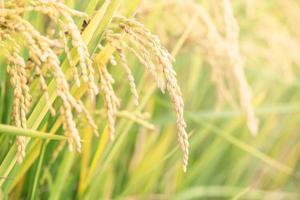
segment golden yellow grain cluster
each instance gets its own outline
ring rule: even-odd
[[[156,81],[159,88],[160,88],[163,93],[166,89],[171,98],[176,115],[177,121],[178,137],[183,153],[183,170],[186,171],[188,163],[189,146],[188,137],[186,130],[186,125],[183,116],[184,105],[180,89],[177,83],[176,74],[171,63],[174,60],[167,50],[161,45],[159,38],[151,33],[145,26],[134,19],[129,19],[122,16],[115,16],[114,20],[119,26],[123,33],[118,34],[114,34],[110,31],[106,33],[106,38],[109,43],[116,48],[118,53],[121,58],[121,62],[125,67],[133,95],[137,102],[137,94],[133,76],[132,76],[123,52],[125,50],[134,54],[141,62]],[[129,44],[124,43],[125,35],[129,40]]]
[[[15,47],[10,54],[7,55],[8,64],[7,67],[7,72],[10,77],[10,81],[13,88],[13,93],[14,97],[13,104],[13,118],[17,127],[27,128],[26,118],[26,114],[28,111],[31,100],[31,96],[29,93],[29,88],[27,84],[27,79],[25,71],[25,63],[23,59],[19,54],[19,50]],[[19,135],[16,140],[18,147],[18,154],[17,159],[20,163],[25,155],[25,137]]]

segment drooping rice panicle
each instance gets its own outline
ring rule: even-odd
[[[183,154],[183,170],[186,171],[187,169],[188,161],[189,147],[188,136],[186,132],[186,124],[183,115],[184,105],[181,92],[178,86],[176,77],[176,73],[173,68],[172,65],[173,58],[168,52],[161,44],[159,38],[156,36],[151,34],[150,31],[145,28],[143,24],[140,23],[133,19],[128,19],[124,17],[120,16],[116,16],[115,19],[121,28],[131,39],[140,44],[144,49],[148,48],[149,50],[146,52],[152,53],[158,62],[155,71],[156,71],[155,76],[159,76],[158,72],[161,70],[166,81],[166,88],[171,98],[176,115],[177,120],[178,138]],[[148,60],[145,61],[148,62]]]
[[[12,52],[6,56],[9,64],[7,66],[7,71],[10,76],[10,81],[13,88],[13,93],[14,97],[13,104],[13,118],[17,127],[27,128],[27,124],[26,115],[28,111],[31,100],[31,96],[29,93],[29,88],[27,84],[27,79],[25,71],[25,62],[19,54],[18,48],[14,48]],[[23,136],[19,136],[16,138],[17,148],[17,161],[21,163],[25,156],[25,152],[26,138]]]

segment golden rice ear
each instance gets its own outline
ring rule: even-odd
[[[134,43],[138,44],[138,48],[142,50],[142,54],[135,52],[137,51],[132,50],[142,62],[145,66],[148,71],[156,77],[158,77],[157,71],[160,71],[160,67],[164,77],[166,85],[166,89],[170,96],[172,101],[177,120],[178,139],[183,153],[183,170],[186,171],[188,163],[189,151],[189,147],[188,136],[186,130],[186,124],[183,116],[184,106],[182,95],[179,87],[177,83],[176,74],[173,68],[172,63],[174,59],[169,53],[166,48],[163,47],[158,37],[154,35],[140,23],[134,19],[128,19],[122,16],[116,16],[115,20],[119,25],[119,26]],[[153,59],[157,60],[157,65],[152,68],[149,68],[148,63],[152,63]]]
[[[14,95],[13,104],[13,118],[15,123],[17,127],[27,128],[27,124],[26,115],[29,109],[30,104],[31,100],[31,96],[29,93],[29,88],[27,85],[27,78],[25,70],[25,62],[19,54],[19,49],[17,43],[16,46],[12,48],[12,52],[6,55],[9,64],[7,66],[7,72],[10,77],[10,81],[13,89],[13,97]],[[17,161],[22,162],[25,155],[26,138],[22,136],[18,136],[16,139],[17,147]]]

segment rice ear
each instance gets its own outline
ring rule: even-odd
[[[186,171],[187,169],[189,153],[189,147],[188,136],[186,130],[186,124],[183,115],[184,109],[184,105],[182,96],[181,91],[177,83],[176,73],[173,68],[172,63],[174,59],[167,50],[167,49],[162,46],[160,41],[158,37],[154,35],[140,23],[134,19],[128,19],[122,16],[115,16],[115,20],[119,25],[119,26],[126,34],[130,39],[132,41],[136,43],[140,49],[144,49],[141,54],[134,50],[130,51],[135,52],[145,65],[146,69],[158,80],[159,75],[157,72],[161,68],[164,79],[166,84],[166,88],[172,101],[177,120],[178,139],[183,153],[183,170]],[[156,68],[149,68],[147,63],[152,63],[154,58],[157,62]],[[160,87],[159,82],[157,87]],[[143,56],[145,54],[148,56]]]

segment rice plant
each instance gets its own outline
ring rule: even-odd
[[[300,119],[298,101],[299,34],[296,26],[299,18],[300,4],[297,0],[284,1],[274,0],[270,1],[190,0],[92,0],[88,1],[72,0],[61,1],[57,0],[1,0],[0,5],[0,166],[0,199],[209,199],[300,199],[299,169],[300,151],[298,124]]]

